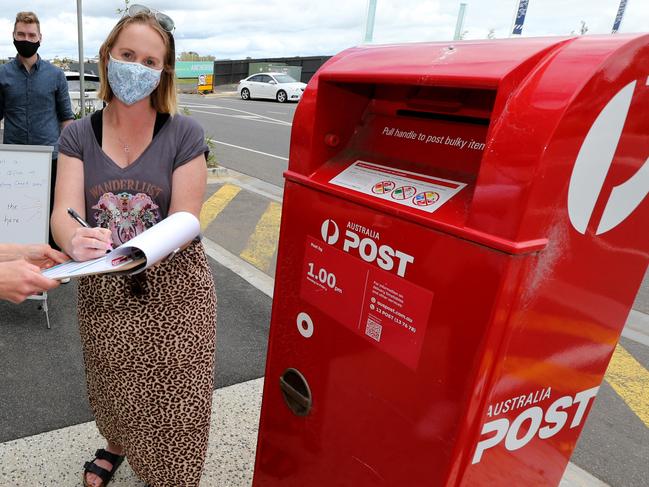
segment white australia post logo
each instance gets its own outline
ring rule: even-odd
[[[396,274],[401,277],[405,276],[407,266],[414,262],[414,256],[393,248],[389,245],[379,243],[380,237],[379,232],[353,222],[348,222],[345,230],[342,250],[350,254],[353,249],[364,262],[375,263],[382,269],[388,271],[396,270]],[[340,231],[335,221],[328,219],[321,224],[321,234],[323,241],[330,245],[334,245],[339,241]]]
[[[594,387],[571,395],[559,397],[551,405],[543,407],[534,405],[521,411],[514,419],[504,417],[484,423],[473,455],[472,464],[480,463],[485,453],[489,450],[503,443],[505,448],[509,451],[515,451],[524,447],[536,437],[542,440],[546,440],[558,434],[566,428],[573,429],[581,425],[588,407],[593,401],[600,387]],[[494,413],[512,411],[524,405],[539,403],[543,402],[550,397],[551,389],[547,388],[534,394],[524,395],[503,402],[488,410],[488,416]]]
[[[630,107],[636,84],[635,80],[621,90],[611,99],[598,116],[585,138],[576,160],[569,186],[568,199],[568,211],[570,220],[574,228],[581,234],[585,234],[614,157]],[[649,193],[649,158],[633,177],[613,188],[596,231],[597,236],[616,227],[631,215]],[[649,84],[649,78],[645,84]]]
[[[329,219],[324,221],[321,227],[321,234],[323,241],[330,245],[334,245],[338,241],[339,237],[339,229],[337,224],[332,220]]]

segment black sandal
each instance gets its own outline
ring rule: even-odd
[[[95,454],[95,457],[92,462],[87,462],[84,464],[83,481],[83,487],[90,487],[86,480],[86,474],[91,473],[97,475],[102,481],[102,487],[106,487],[123,461],[125,456],[114,454],[103,449],[98,449]],[[105,460],[111,463],[112,467],[110,471],[99,466],[94,463],[97,459],[101,460]]]

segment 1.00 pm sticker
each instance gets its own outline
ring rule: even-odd
[[[307,274],[307,278],[313,283],[319,286],[326,286],[330,289],[337,293],[342,294],[342,289],[336,285],[337,281],[336,274],[329,272],[324,268],[316,268],[316,265],[312,262],[308,262],[307,265],[308,269]]]

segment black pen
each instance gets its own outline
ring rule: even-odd
[[[83,219],[81,217],[75,210],[71,208],[67,208],[67,213],[82,226],[86,228],[90,228],[90,225]],[[110,252],[110,250],[106,250],[106,254]],[[111,246],[112,248],[112,243]]]
[[[78,213],[73,209],[71,208],[67,208],[67,213],[82,226],[86,228],[90,228],[90,226],[86,221],[82,219]]]

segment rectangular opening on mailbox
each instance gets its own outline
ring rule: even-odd
[[[349,99],[340,113],[345,113],[347,132],[342,136],[339,151],[314,175],[316,179],[331,186],[334,191],[340,188],[349,196],[349,190],[375,204],[395,208],[409,207],[422,215],[453,224],[461,224],[466,219],[485,146],[496,97],[496,89],[443,86],[409,86],[330,82],[319,88],[324,103],[329,98],[328,91],[338,99]]]

